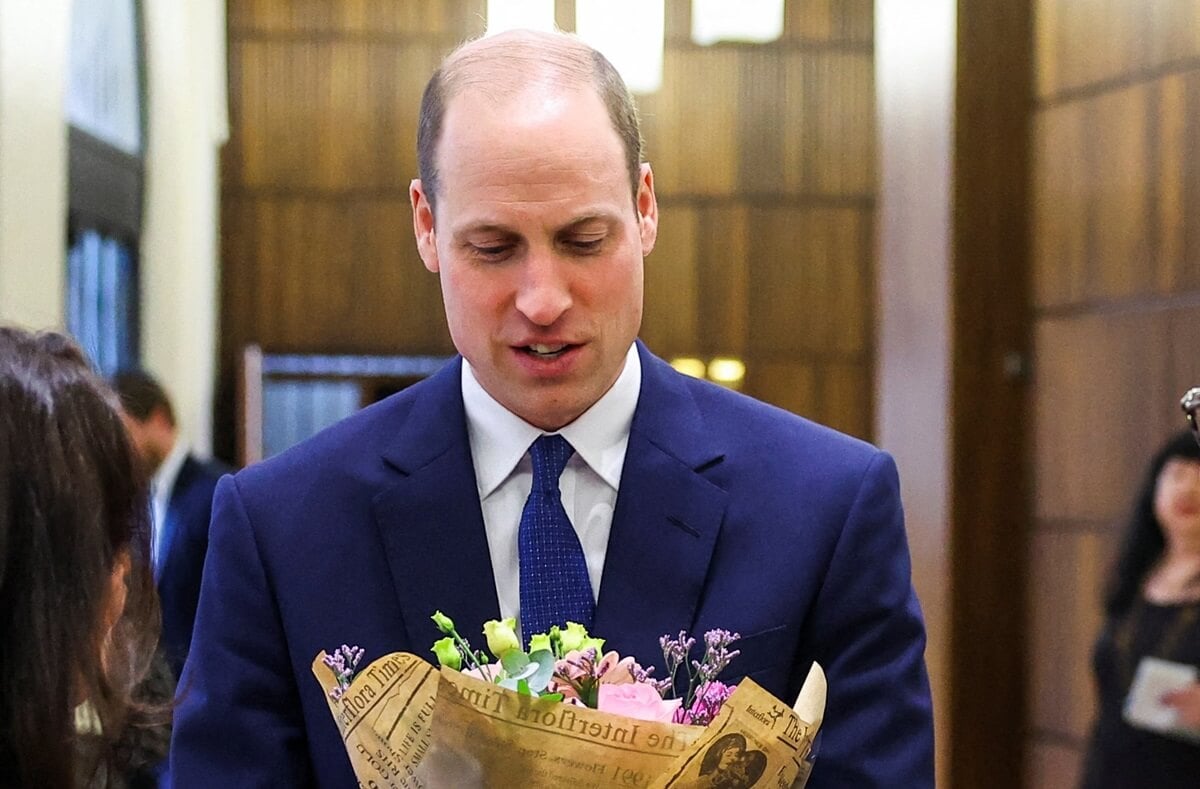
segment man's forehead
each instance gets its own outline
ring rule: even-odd
[[[532,86],[498,96],[475,89],[462,92],[451,99],[447,106],[438,154],[439,169],[448,170],[460,165],[477,166],[462,160],[477,157],[496,164],[509,156],[523,156],[528,164],[586,155],[592,159],[612,152],[623,162],[621,141],[610,121],[603,103],[593,92],[554,86]]]
[[[591,209],[558,215],[549,212],[536,214],[536,225],[539,231],[555,234],[580,230],[593,230],[620,223],[621,217],[611,207],[599,206]],[[531,228],[522,218],[480,211],[461,215],[458,222],[452,223],[451,231],[454,236],[459,237],[477,234],[522,235]]]

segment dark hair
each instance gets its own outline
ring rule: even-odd
[[[148,558],[150,520],[145,483],[111,393],[89,367],[78,346],[62,335],[0,327],[0,766],[0,774],[21,786],[68,786],[111,773],[115,750],[111,746],[127,724],[137,723],[140,708],[132,700],[133,689],[147,669],[157,639],[158,610]],[[115,565],[129,556],[125,609],[107,634],[102,631]],[[77,733],[75,707],[87,699],[99,723],[99,739]]]
[[[112,377],[111,385],[120,399],[121,406],[125,412],[140,422],[145,422],[156,409],[163,409],[170,424],[175,426],[175,417],[171,403],[164,389],[154,377],[142,370],[124,370]]]
[[[1105,609],[1109,616],[1119,616],[1129,608],[1137,597],[1146,575],[1163,553],[1165,542],[1162,528],[1155,513],[1154,503],[1158,478],[1169,461],[1177,458],[1200,461],[1200,446],[1191,431],[1183,431],[1174,435],[1160,448],[1151,461],[1138,493],[1121,550],[1115,563],[1105,602]]]
[[[450,100],[467,86],[486,82],[492,91],[512,89],[516,83],[504,84],[501,80],[481,78],[480,66],[500,64],[519,81],[519,75],[549,72],[558,84],[572,84],[591,87],[604,104],[613,127],[623,145],[633,198],[637,197],[643,146],[637,110],[631,94],[617,70],[604,55],[569,33],[526,33],[535,38],[536,44],[524,41],[494,43],[490,39],[486,49],[477,52],[470,41],[448,56],[430,78],[423,92],[418,123],[417,154],[419,175],[426,199],[433,211],[439,185],[436,157],[446,109]]]

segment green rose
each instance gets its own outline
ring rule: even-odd
[[[576,622],[568,622],[566,628],[560,631],[560,636],[562,648],[565,653],[576,651],[584,648],[584,643],[589,637],[586,629],[583,625]]]
[[[520,643],[516,633],[516,621],[513,617],[502,620],[490,620],[484,624],[484,633],[489,649],[496,658],[502,658],[505,653],[514,650],[520,650]]]
[[[438,660],[440,666],[449,668],[456,671],[461,669],[461,655],[452,638],[448,636],[435,642],[432,650],[435,654]]]
[[[531,653],[539,651],[553,651],[550,634],[545,633],[533,635],[530,639],[529,652]]]
[[[455,626],[452,620],[440,611],[436,611],[431,618],[442,633],[449,635],[454,632]]]
[[[582,651],[592,648],[595,650],[597,656],[602,656],[605,639],[590,637],[583,639],[583,640],[579,649]]]

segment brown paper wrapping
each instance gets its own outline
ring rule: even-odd
[[[815,664],[794,708],[787,707],[750,680],[743,680],[708,728],[635,720],[595,710],[520,695],[454,671],[439,670],[412,654],[394,653],[380,658],[358,673],[339,701],[327,695],[338,683],[320,653],[311,667],[323,689],[361,787],[401,789],[497,787],[632,787],[636,789],[690,789],[694,787],[804,787],[811,765],[809,754],[825,708],[825,676]]]

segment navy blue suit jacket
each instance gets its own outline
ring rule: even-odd
[[[746,674],[790,704],[815,659],[828,676],[829,695],[820,750],[809,786],[822,787],[933,786],[932,723],[921,614],[913,591],[895,467],[889,456],[861,442],[735,393],[677,373],[639,344],[644,379],[631,431],[592,630],[622,654],[634,654],[645,666],[660,662],[659,635],[723,627],[743,634],[730,679]],[[182,682],[191,686],[176,714],[171,767],[177,786],[355,786],[355,780],[324,697],[309,668],[316,654],[347,642],[365,648],[364,664],[394,650],[426,655],[438,635],[429,617],[436,608],[450,614],[463,634],[478,633],[499,611],[470,452],[460,386],[459,360],[432,377],[364,410],[288,452],[222,480],[218,487],[196,632]]]
[[[160,645],[177,678],[180,674],[191,643],[199,596],[204,561],[207,550],[213,498],[217,482],[227,469],[219,464],[201,461],[189,453],[181,465],[173,486],[166,511],[157,582],[162,614]]]

